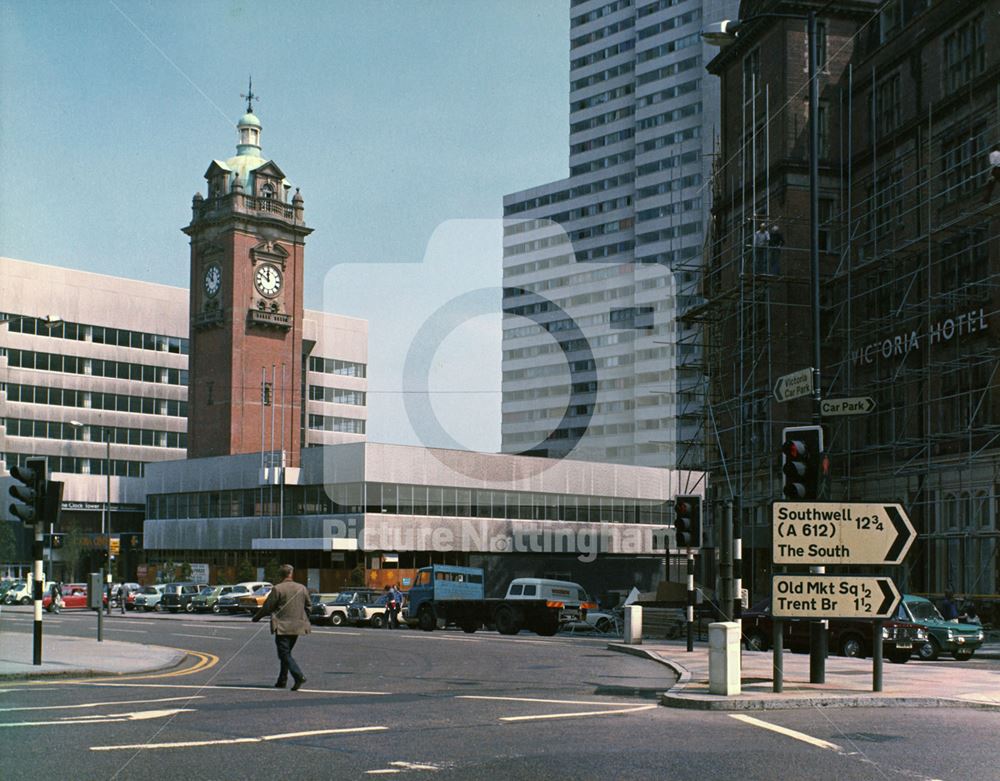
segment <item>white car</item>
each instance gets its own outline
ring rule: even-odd
[[[161,600],[165,586],[165,584],[158,584],[144,587],[140,593],[136,595],[134,602],[134,610],[141,610],[150,611],[154,610]]]

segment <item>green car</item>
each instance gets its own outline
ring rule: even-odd
[[[219,598],[227,595],[233,592],[235,586],[229,585],[217,585],[215,586],[203,586],[197,595],[192,598],[190,602],[190,612],[207,612],[220,613],[220,608],[218,602]]]
[[[981,626],[947,621],[943,618],[935,605],[928,599],[913,595],[904,595],[899,610],[898,617],[922,626],[927,630],[928,638],[923,644],[918,644],[915,650],[921,660],[933,661],[942,653],[951,654],[956,660],[963,661],[972,658],[974,652],[984,643],[984,633]]]

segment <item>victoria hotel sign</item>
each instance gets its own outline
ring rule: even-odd
[[[922,334],[916,329],[891,336],[874,342],[852,351],[851,360],[854,365],[870,365],[879,359],[885,360],[905,356],[912,351],[920,349],[922,340],[925,340],[928,347],[941,343],[949,342],[988,329],[988,316],[983,308],[961,313],[930,324],[926,332]]]

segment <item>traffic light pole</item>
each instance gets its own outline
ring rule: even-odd
[[[33,665],[42,665],[42,605],[44,577],[43,573],[44,541],[44,526],[40,518],[34,525],[34,539],[33,546],[34,568],[33,595],[34,604],[33,617]]]
[[[807,18],[809,102],[809,178],[810,200],[810,266],[813,352],[813,424],[821,425],[821,331],[819,245],[819,201],[818,186],[819,130],[818,71],[816,38],[817,28],[815,11],[809,10]],[[825,621],[817,621],[810,624],[810,683],[825,683],[825,661],[827,653],[827,637]],[[825,573],[825,566],[810,567],[810,572],[820,574]]]

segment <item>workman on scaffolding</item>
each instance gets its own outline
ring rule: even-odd
[[[777,276],[780,272],[780,256],[785,243],[784,237],[777,224],[772,224],[769,229],[768,240],[769,273]]]

